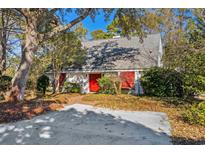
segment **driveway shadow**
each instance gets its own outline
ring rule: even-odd
[[[76,144],[81,144],[85,145],[89,144],[93,144],[97,145],[102,144],[110,145],[117,144],[129,144],[127,145],[134,144],[140,145],[149,144],[171,144],[171,140],[168,134],[162,131],[163,132],[156,131],[142,124],[123,119],[122,118],[101,112],[96,112],[88,110],[80,111],[74,108],[69,109],[64,111],[58,111],[45,114],[34,118],[30,120],[26,120],[20,121],[14,123],[2,124],[0,126],[0,144],[8,144],[6,145],[15,144],[47,144],[52,145],[67,144],[71,145]]]

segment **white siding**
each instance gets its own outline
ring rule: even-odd
[[[82,89],[81,88],[81,93],[88,93],[89,91],[89,75],[84,73],[67,73],[66,77],[66,81],[69,82],[77,83],[81,85]]]
[[[159,43],[159,47],[158,60],[158,67],[161,67],[162,65],[162,60],[163,50],[161,38],[160,39]]]
[[[141,94],[145,93],[143,92],[143,88],[142,87],[139,79],[140,79],[142,75],[142,71],[137,70],[136,72],[135,70],[135,92],[134,93],[138,95]]]

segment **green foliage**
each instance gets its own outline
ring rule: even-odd
[[[64,33],[54,38],[49,42],[52,47],[51,52],[52,66],[55,71],[55,74],[58,74],[64,66],[68,66],[73,65],[77,66],[83,63],[84,59],[86,55],[86,50],[83,49],[81,42],[75,34],[75,33],[70,32],[72,33]]]
[[[4,100],[5,98],[3,94],[0,94],[0,100]]]
[[[85,38],[88,31],[83,25],[84,24],[80,23],[75,27],[74,31],[77,37],[78,36],[80,38]]]
[[[200,94],[200,93],[205,91],[205,76],[193,74],[185,74],[184,77],[184,88],[186,95],[194,96],[195,95]]]
[[[37,87],[36,87],[38,92],[42,92],[40,93],[45,94],[46,90],[49,85],[49,78],[45,75],[43,75],[39,77],[37,81]]]
[[[121,32],[119,28],[118,29],[115,23],[115,19],[111,24],[107,26],[107,33],[114,35],[113,36],[117,35],[121,35]]]
[[[33,59],[33,65],[31,67],[28,80],[27,82],[27,86],[26,88],[30,90],[35,90],[37,83],[38,78],[43,74],[44,74],[44,73],[49,66],[51,61],[50,55],[40,52],[36,52],[36,56]]]
[[[44,52],[45,55],[39,56],[35,59],[36,65],[32,65],[31,77],[35,77],[30,81],[35,81],[36,76],[46,71],[51,71],[53,76],[53,79],[57,80],[58,78],[57,74],[58,75],[64,67],[68,67],[72,65],[76,67],[77,67],[83,63],[86,55],[86,50],[83,48],[80,40],[79,37],[84,37],[85,31],[81,24],[80,26],[75,29],[77,31],[73,32],[65,32],[58,35],[56,37],[49,40],[45,44],[46,48],[48,46],[50,47],[49,51],[46,51],[49,53]],[[36,69],[40,63],[41,64],[43,65],[38,67],[43,69]],[[56,87],[55,88],[53,84],[53,90],[57,88]],[[38,61],[42,61],[41,63]]]
[[[161,20],[161,16],[157,15],[157,11],[158,9],[153,10],[149,9],[119,9],[116,14],[116,18],[113,21],[111,25],[116,28],[118,28],[114,31],[118,30],[122,36],[126,36],[131,35],[140,37],[142,39],[147,36],[145,35],[148,33],[158,32],[159,24],[163,23],[162,22]]]
[[[181,67],[181,71],[184,75],[184,88],[187,95],[193,95],[198,94],[204,91],[205,89],[205,53],[203,52],[196,52],[198,53],[187,54],[184,59],[185,63],[183,67]]]
[[[8,76],[0,76],[0,92],[3,91],[4,92],[8,90],[10,88],[12,77]]]
[[[113,83],[110,78],[111,77],[105,76],[101,77],[99,80],[98,78],[98,83],[100,87],[100,91],[98,92],[105,94],[115,94],[115,90],[113,84]]]
[[[188,109],[183,113],[182,114],[183,119],[187,122],[191,124],[195,124],[204,125],[205,127],[205,101],[202,102],[196,105],[194,105],[189,109]]]
[[[81,92],[81,88],[80,84],[76,83],[69,82],[65,82],[63,88],[65,89],[62,91],[70,93],[80,93]]]
[[[102,30],[96,30],[91,33],[93,39],[96,40],[101,39],[105,39],[112,38],[114,35],[111,33],[107,33]]]
[[[18,65],[20,62],[20,60],[18,56],[8,56],[7,59],[7,68],[5,73],[8,77],[9,76],[13,77],[17,69]]]
[[[178,72],[172,69],[162,68],[153,68],[145,72],[145,73],[141,79],[141,82],[144,89],[146,95],[156,96],[161,97],[188,97],[193,96],[205,91],[205,76],[195,74],[187,73],[183,72],[185,71]]]
[[[187,74],[192,74],[205,76],[205,53],[202,48],[201,50],[203,51],[197,51],[194,53],[186,54],[186,56],[184,58],[184,69],[182,71]]]
[[[146,72],[145,73],[141,79],[141,82],[146,95],[156,96],[161,97],[182,97],[183,95],[183,78],[180,73],[174,70],[162,68],[152,68]]]

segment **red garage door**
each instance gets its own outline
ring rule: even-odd
[[[125,89],[129,89],[133,87],[134,86],[135,78],[135,72],[131,71],[129,72],[120,72],[120,77],[122,81],[122,88]]]
[[[89,84],[90,92],[98,92],[100,88],[98,84],[98,83],[97,79],[101,78],[101,74],[89,74]]]

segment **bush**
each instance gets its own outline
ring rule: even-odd
[[[181,97],[184,95],[183,86],[183,76],[178,72],[174,70],[162,68],[152,68],[149,70],[142,76],[141,81],[142,86],[146,95],[148,95],[160,97]]]
[[[100,88],[99,92],[105,94],[115,94],[115,89],[113,83],[110,78],[111,77],[105,76],[101,77],[99,80],[98,78],[98,83],[100,87]]]
[[[185,74],[184,77],[184,90],[187,96],[190,95],[188,96],[192,96],[200,94],[200,93],[205,91],[205,77],[201,75],[191,74]]]
[[[5,99],[4,95],[0,93],[0,101],[2,100],[6,100]]]
[[[37,80],[37,91],[43,93],[41,94],[45,94],[46,90],[49,85],[49,78],[45,75],[40,76]]]
[[[81,88],[80,84],[76,83],[69,82],[65,82],[64,85],[63,89],[64,88],[63,92],[64,90],[64,92],[73,93],[80,93],[81,92]]]
[[[205,101],[202,102],[197,105],[194,105],[189,109],[183,113],[182,114],[183,119],[187,122],[191,124],[195,124],[204,125],[205,127]]]
[[[8,76],[0,76],[0,91],[6,92],[5,91],[9,90],[11,83],[12,77]]]

